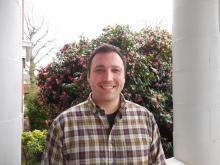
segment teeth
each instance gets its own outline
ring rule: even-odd
[[[103,88],[113,88],[113,86],[103,86]]]
[[[114,86],[112,85],[102,85],[103,88],[108,88],[106,89],[114,88]]]

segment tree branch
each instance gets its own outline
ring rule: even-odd
[[[52,40],[46,41],[42,46],[37,49],[36,53],[34,53],[33,57],[35,58],[39,53],[41,50],[47,47],[53,42],[56,40],[54,39]]]
[[[48,35],[49,30],[47,29],[44,34],[35,41],[33,45],[33,48],[35,48],[35,46],[39,44],[40,41]]]
[[[45,57],[50,55],[48,54],[53,51],[56,47],[55,45],[54,47],[53,47],[47,51],[48,52],[44,54],[40,59],[35,62],[35,64],[39,63],[39,62],[45,58]]]

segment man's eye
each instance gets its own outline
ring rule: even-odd
[[[112,71],[115,73],[119,73],[121,71],[118,69],[113,69]]]
[[[100,73],[103,72],[105,71],[102,69],[97,69],[94,71]]]

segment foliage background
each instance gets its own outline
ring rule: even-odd
[[[45,130],[39,131],[41,130],[34,130],[31,132],[32,131],[27,132],[23,132],[22,137],[22,143],[23,159],[26,161],[22,164],[31,165],[40,165],[40,162],[41,158],[44,148],[45,142],[46,144],[46,139],[47,131]]]
[[[38,119],[31,123],[31,127],[41,129],[48,128],[55,116],[71,106],[83,101],[87,98],[90,91],[86,78],[87,71],[86,66],[88,57],[93,49],[103,43],[108,43],[119,47],[128,65],[126,77],[126,84],[123,93],[127,99],[144,106],[154,114],[161,133],[163,146],[167,157],[171,157],[173,154],[172,143],[172,131],[173,127],[172,123],[172,82],[171,78],[172,74],[172,64],[171,35],[164,29],[147,27],[137,32],[131,30],[129,26],[125,25],[116,25],[114,26],[108,26],[103,29],[103,33],[97,38],[90,40],[85,37],[81,37],[78,43],[76,42],[64,45],[62,49],[57,54],[56,60],[44,68],[40,68],[37,80],[38,91],[36,95],[32,97],[35,101],[32,107],[36,106],[36,108],[28,108],[27,106],[29,116],[38,116]],[[41,115],[37,115],[38,111]]]

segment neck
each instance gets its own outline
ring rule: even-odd
[[[115,112],[119,109],[120,105],[120,95],[119,98],[117,100],[107,101],[98,102],[94,100],[93,101],[101,108],[105,111],[105,114],[111,114]]]
[[[101,105],[99,106],[104,109],[106,115],[107,114],[111,114],[115,112],[119,109],[120,104],[119,100],[117,103],[109,103]]]

